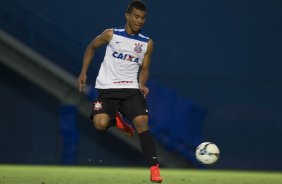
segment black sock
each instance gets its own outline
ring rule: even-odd
[[[155,165],[159,164],[157,159],[157,155],[155,146],[154,141],[148,129],[147,131],[145,131],[140,134],[139,135],[140,139],[140,143],[142,151],[143,151],[144,155],[147,160],[150,167]]]

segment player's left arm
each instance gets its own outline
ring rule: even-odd
[[[139,75],[139,88],[143,95],[146,97],[146,96],[149,92],[149,88],[146,85],[147,82],[149,78],[149,69],[151,60],[151,56],[153,51],[153,41],[150,39],[148,43],[147,50],[144,56],[144,59],[142,64],[141,67]]]

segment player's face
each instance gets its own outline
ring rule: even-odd
[[[145,22],[146,18],[146,12],[144,11],[139,10],[134,8],[132,12],[129,14],[130,13],[126,13],[127,25],[127,30],[129,34],[135,34],[139,33]]]

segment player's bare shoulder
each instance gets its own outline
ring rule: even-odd
[[[147,50],[146,54],[152,55],[151,54],[153,51],[154,43],[152,39],[150,38],[148,42]]]
[[[150,38],[148,42],[148,44],[152,44],[153,46],[154,43],[152,39]]]
[[[107,42],[109,43],[111,40],[113,36],[113,29],[112,28],[104,30],[100,36]]]

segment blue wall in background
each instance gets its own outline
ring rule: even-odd
[[[142,154],[116,138],[111,134],[97,131],[89,120],[81,115],[75,113],[71,116],[76,116],[78,122],[74,122],[77,129],[76,134],[78,134],[75,141],[69,140],[74,136],[70,136],[71,132],[65,128],[63,130],[60,126],[66,126],[62,123],[62,119],[67,117],[62,115],[62,109],[67,104],[62,104],[56,99],[52,97],[44,91],[4,66],[0,63],[0,99],[1,103],[0,108],[1,115],[0,142],[0,163],[25,164],[74,164],[94,166],[145,166],[144,158]],[[76,150],[69,150],[71,146],[66,144],[75,143]],[[60,131],[69,131],[61,135]]]
[[[150,35],[156,44],[152,60],[151,77],[159,81],[162,85],[175,89],[178,94],[193,100],[207,109],[207,115],[204,127],[204,136],[206,141],[213,141],[218,144],[222,152],[222,158],[215,168],[270,169],[281,169],[282,156],[282,120],[281,116],[282,108],[282,24],[282,1],[270,0],[225,1],[221,0],[210,1],[182,0],[171,3],[167,1],[147,1],[148,11],[148,18],[144,31]],[[81,65],[84,49],[93,37],[107,28],[124,24],[124,12],[128,1],[104,1],[98,2],[89,0],[79,1],[71,0],[66,2],[51,0],[1,0],[0,5],[0,26],[46,56],[52,59],[61,66],[78,75]],[[103,49],[99,49],[89,75],[89,82],[93,83],[103,54]]]

